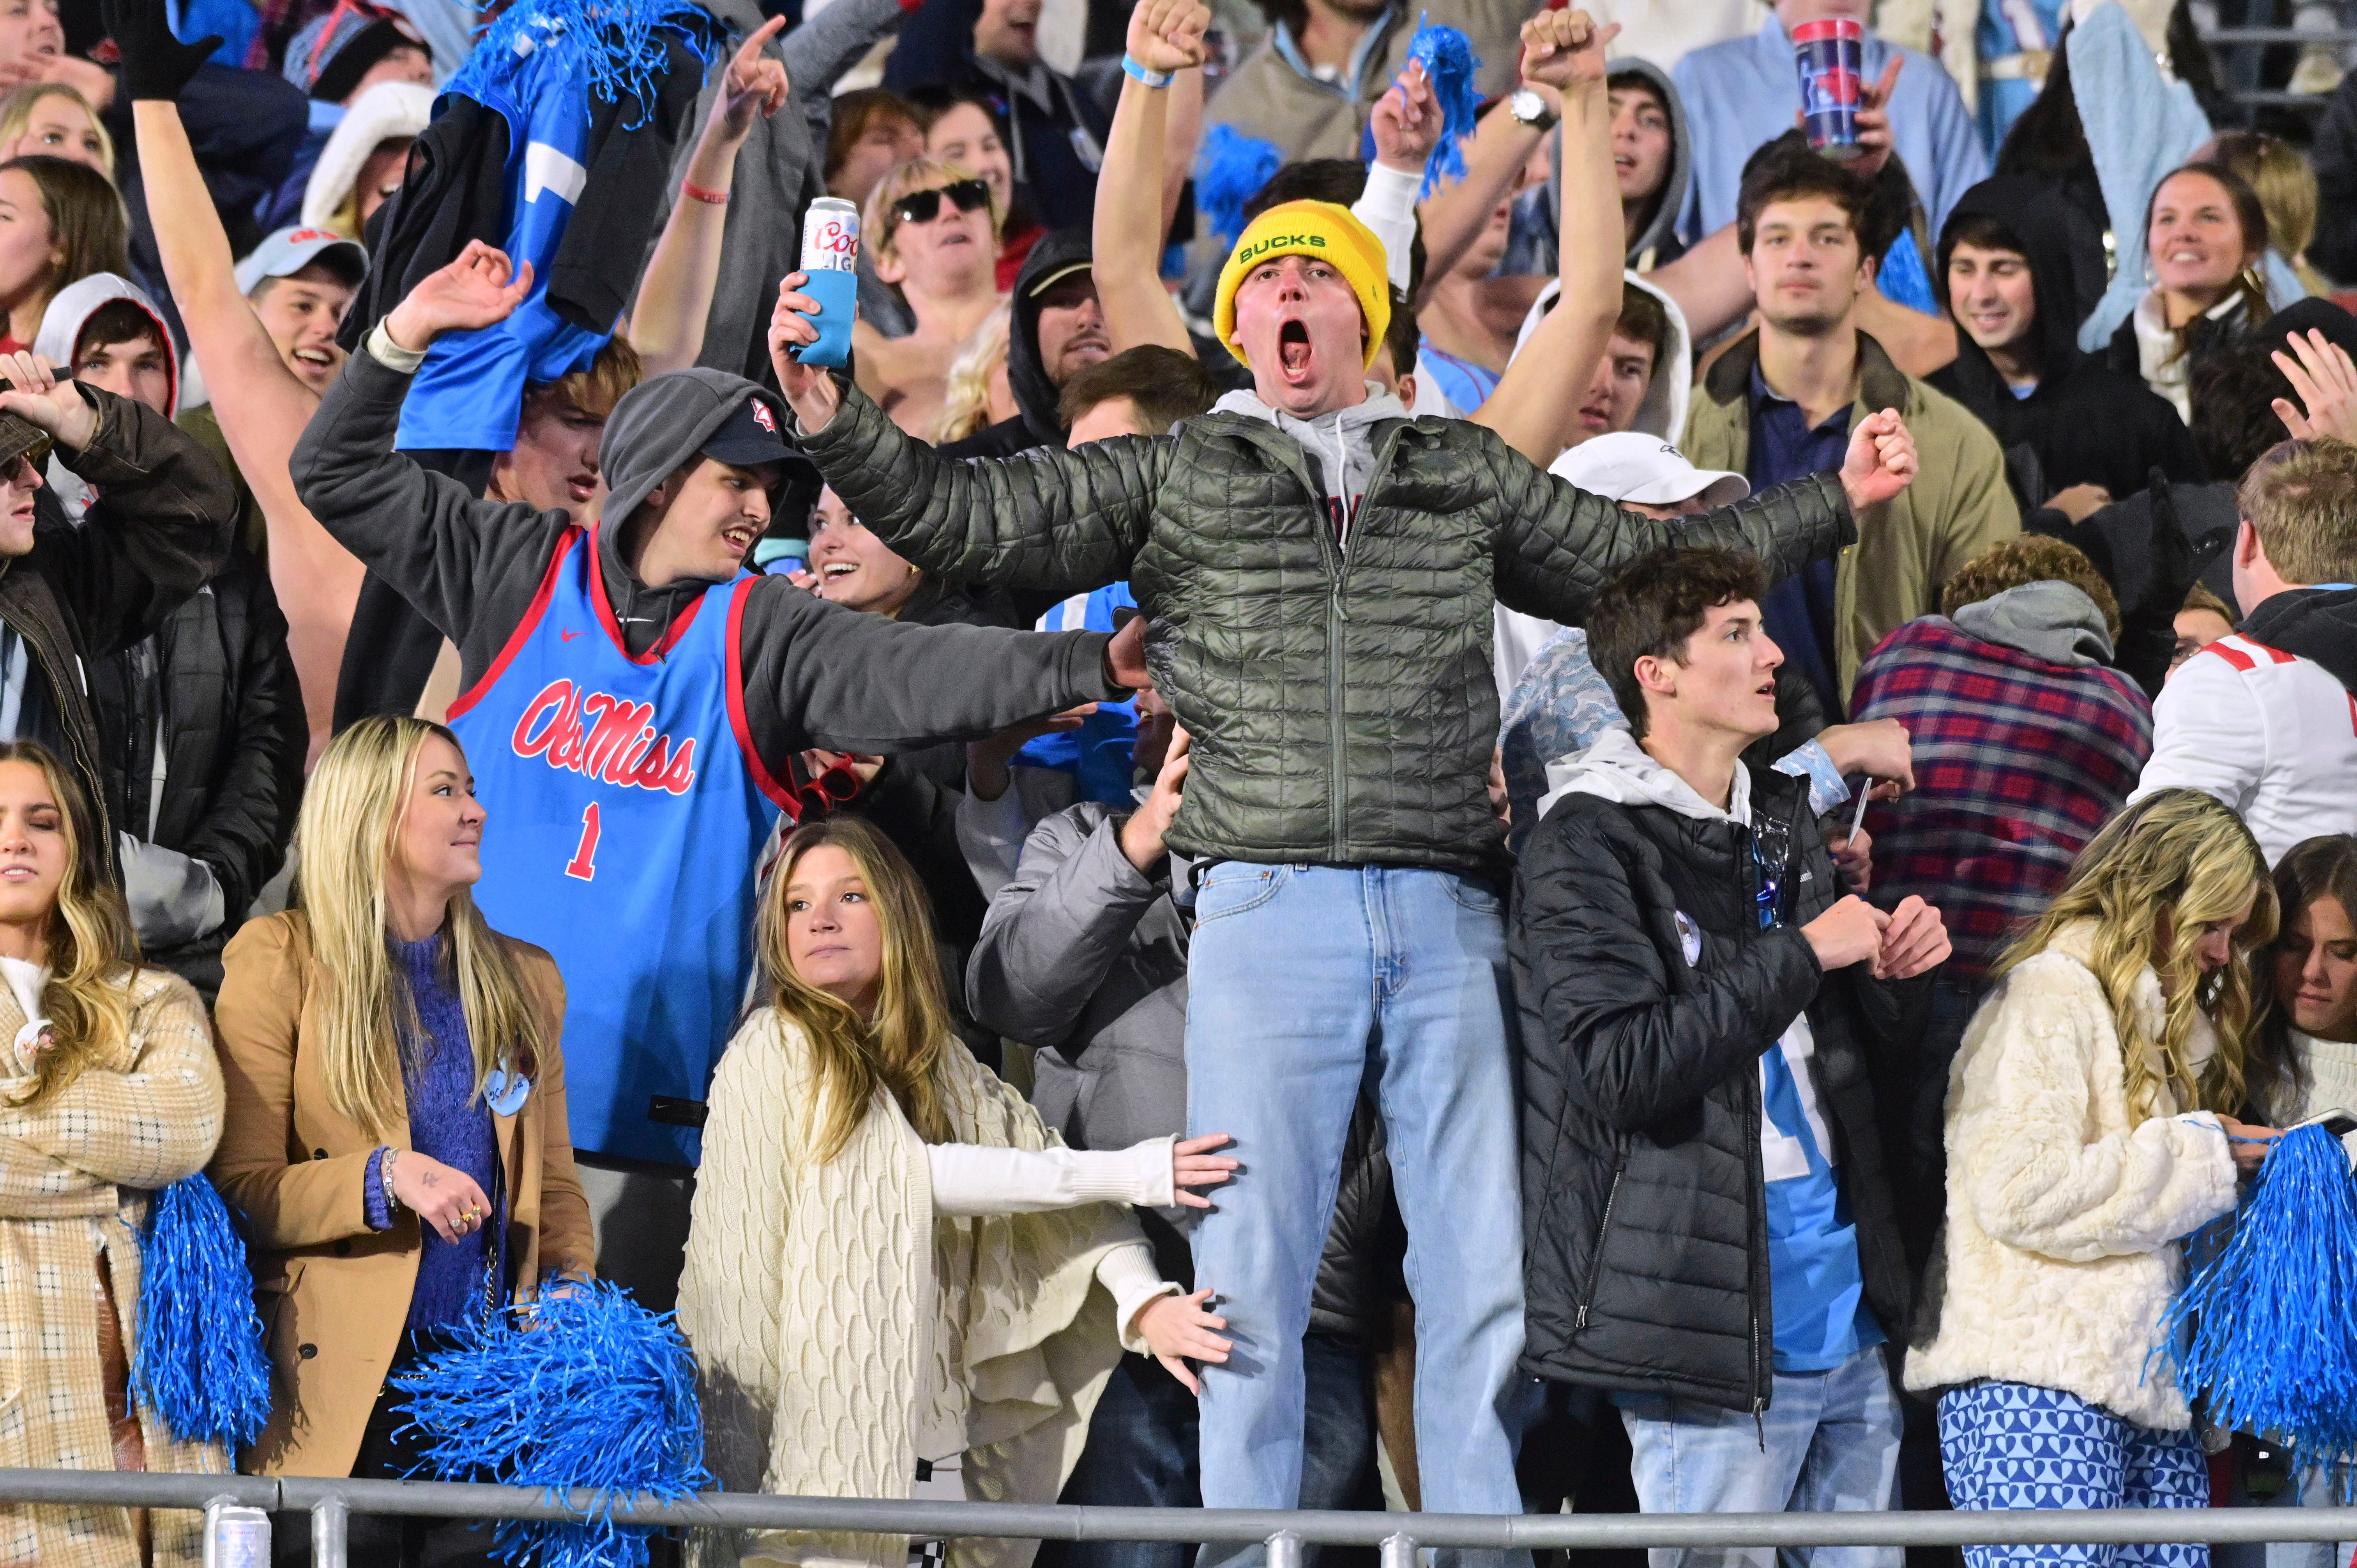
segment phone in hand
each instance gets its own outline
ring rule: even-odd
[[[2342,1109],[2333,1108],[2320,1112],[2297,1124],[2299,1127],[2320,1125],[2336,1137],[2345,1137],[2357,1131],[2357,1115]]]

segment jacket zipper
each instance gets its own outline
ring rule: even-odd
[[[1350,560],[1347,549],[1336,542],[1330,521],[1322,518],[1318,533],[1322,558],[1330,562],[1328,626],[1328,690],[1331,788],[1329,791],[1329,857],[1337,865],[1349,863],[1346,831],[1348,780],[1344,689],[1343,628],[1350,618],[1345,599]],[[1395,452],[1402,424],[1387,433],[1376,450],[1361,503],[1373,495]],[[1348,491],[1346,465],[1342,461],[1342,435],[1339,423],[1336,430],[1338,447],[1337,483],[1341,491],[1342,535],[1346,541],[1356,529]],[[1311,482],[1305,464],[1296,464],[1315,504],[1322,499],[1322,487]]]
[[[1595,1247],[1574,1326],[1574,1333],[1585,1329],[1600,1273],[1601,1260],[1609,1232],[1610,1219],[1626,1165],[1616,1165],[1600,1220]]]

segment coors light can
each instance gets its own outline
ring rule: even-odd
[[[802,364],[838,368],[848,361],[857,288],[856,264],[860,227],[858,209],[850,200],[827,196],[813,200],[807,209],[802,230],[800,270],[807,276],[802,291],[818,302],[821,310],[813,319],[820,331],[817,341],[801,348],[793,356]]]

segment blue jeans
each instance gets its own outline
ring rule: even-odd
[[[1692,1400],[1617,1395],[1631,1440],[1634,1482],[1642,1510],[1649,1513],[1877,1511],[1891,1507],[1903,1415],[1887,1368],[1883,1346],[1859,1352],[1824,1374],[1774,1375],[1770,1404],[1759,1417]],[[1659,1548],[1649,1552],[1651,1568],[1768,1568],[1779,1556],[1774,1549]],[[1789,1552],[1786,1562],[1821,1568],[1898,1568],[1900,1548],[1819,1548]]]
[[[1992,1380],[1951,1390],[1940,1398],[1939,1419],[1949,1493],[1957,1510],[2023,1509],[2073,1509],[2207,1508],[2211,1497],[2206,1459],[2193,1434],[2145,1428],[2064,1391]],[[2075,1564],[2096,1568],[2210,1568],[2209,1547],[2202,1542],[2125,1545],[2070,1544],[1967,1546],[1966,1568],[2027,1568],[2032,1564]]]
[[[1209,868],[1198,893],[1186,1040],[1190,1132],[1232,1133],[1243,1167],[1216,1195],[1194,1234],[1196,1283],[1215,1289],[1235,1348],[1227,1364],[1205,1366],[1200,1407],[1202,1500],[1216,1508],[1291,1509],[1301,1492],[1305,1391],[1300,1352],[1316,1269],[1330,1222],[1349,1124],[1362,1083],[1372,1080],[1407,1240],[1405,1275],[1416,1307],[1415,1428],[1424,1506],[1434,1512],[1518,1513],[1510,1402],[1523,1336],[1521,1219],[1509,1025],[1511,989],[1498,897],[1480,885],[1441,870],[1221,864]]]
[[[1201,1506],[1198,1470],[1198,1424],[1195,1399],[1157,1360],[1125,1355],[1095,1409],[1084,1449],[1058,1501],[1067,1504],[1186,1508]],[[1374,1412],[1362,1351],[1335,1335],[1314,1329],[1304,1337],[1308,1439],[1298,1507],[1310,1509],[1381,1509],[1383,1501],[1375,1466]],[[1178,1542],[1042,1541],[1034,1568],[1188,1568],[1197,1548]],[[1318,1562],[1321,1548],[1304,1547],[1305,1563]],[[1348,1556],[1344,1549],[1333,1548],[1326,1555]]]

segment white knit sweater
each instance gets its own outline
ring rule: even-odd
[[[2223,1131],[2209,1112],[2134,1119],[2126,1102],[2120,1041],[2103,986],[2087,965],[2093,922],[2066,926],[2048,950],[2012,971],[1974,1016],[1951,1074],[1945,1134],[1949,1165],[1944,1281],[1937,1336],[1907,1356],[1905,1386],[1921,1391],[1983,1380],[2015,1381],[2072,1392],[2149,1429],[2183,1430],[2190,1423],[2187,1401],[2166,1366],[2151,1356],[2183,1270],[2178,1239],[2234,1207],[2236,1175]],[[2138,979],[2135,999],[2148,1038],[2158,1036],[2164,1010],[2158,977],[2147,968]],[[2215,1040],[2203,1039],[2194,1055],[2208,1056]]]
[[[844,1152],[823,1164],[812,1161],[805,1140],[818,1092],[806,1036],[773,1009],[757,1011],[732,1040],[715,1074],[681,1290],[678,1320],[697,1353],[705,1393],[706,1462],[727,1489],[845,1497],[909,1497],[919,1455],[964,1452],[961,1469],[969,1496],[1052,1503],[1084,1440],[1088,1415],[1119,1353],[1112,1299],[1094,1276],[1108,1254],[1143,1240],[1127,1209],[1102,1203],[1052,1212],[958,1219],[936,1217],[927,1149],[888,1093],[879,1092]],[[1056,1141],[1028,1105],[951,1040],[942,1054],[943,1101],[955,1143],[1040,1151]],[[697,1532],[697,1562],[904,1564],[904,1537],[767,1532],[749,1541],[725,1532]],[[1021,1568],[1037,1543],[972,1541],[952,1549],[960,1563]]]

